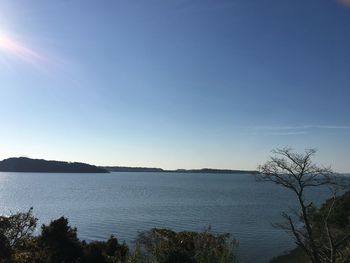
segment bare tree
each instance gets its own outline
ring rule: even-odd
[[[37,219],[33,215],[33,208],[29,208],[28,212],[20,213],[13,214],[7,217],[5,216],[0,216],[0,236],[2,241],[7,243],[10,248],[15,248],[23,245],[23,243],[31,237],[36,227],[37,223]]]
[[[296,196],[298,203],[298,210],[293,209],[291,213],[283,213],[284,223],[276,225],[291,233],[297,245],[302,248],[313,263],[328,262],[336,262],[336,258],[341,258],[340,246],[349,240],[349,235],[342,235],[337,241],[330,228],[328,221],[329,215],[332,213],[333,205],[328,206],[327,212],[323,219],[322,227],[315,225],[312,219],[316,209],[312,202],[306,200],[305,193],[307,189],[324,186],[332,191],[334,203],[339,189],[345,185],[338,175],[334,174],[330,167],[322,167],[313,163],[312,158],[317,151],[314,149],[309,149],[302,153],[296,153],[290,148],[284,148],[280,149],[276,149],[272,151],[273,155],[265,164],[259,166],[259,172],[257,175],[258,180],[269,181],[291,190]]]

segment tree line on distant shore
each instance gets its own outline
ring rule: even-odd
[[[20,157],[18,158],[10,158],[0,161],[0,171],[5,172],[33,172],[56,173],[108,173],[108,171],[102,168],[96,166],[83,163],[75,162],[50,161],[39,159],[32,159],[25,157]]]
[[[45,160],[41,159],[33,159],[25,157],[20,157],[18,158],[10,158],[0,161],[0,172],[12,172],[55,173],[98,173],[121,172],[131,172],[174,173],[197,173],[220,174],[228,174],[247,173],[249,174],[256,173],[256,171],[239,170],[221,169],[213,169],[209,168],[197,169],[185,169],[167,170],[160,168],[135,167],[115,166],[104,166],[99,167],[92,165],[84,163],[74,162],[52,161]]]

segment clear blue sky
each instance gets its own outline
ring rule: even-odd
[[[168,168],[198,168],[203,167],[253,169],[268,157],[272,148],[289,145],[297,150],[314,147],[319,150],[317,160],[324,164],[331,164],[336,171],[350,171],[350,1],[322,0],[250,0],[192,0],[144,0],[104,1],[68,0],[55,1],[39,0],[0,0],[0,159],[16,156],[87,162],[100,165],[150,166]]]

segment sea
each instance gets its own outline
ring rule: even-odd
[[[39,219],[38,232],[41,224],[45,224],[61,216],[67,217],[72,227],[77,227],[79,238],[89,241],[96,240],[106,240],[111,234],[132,246],[139,233],[154,228],[167,228],[179,231],[204,231],[210,228],[213,233],[229,233],[238,243],[236,251],[241,262],[264,263],[294,248],[293,240],[289,234],[272,225],[283,221],[281,215],[296,206],[296,199],[291,191],[275,184],[257,181],[253,174],[216,174],[194,173],[113,172],[105,174],[15,173],[0,172],[0,214],[5,215],[34,208],[34,213]],[[325,188],[308,194],[308,198],[316,204],[320,204],[329,197],[329,193]]]

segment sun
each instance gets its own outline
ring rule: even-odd
[[[22,41],[21,41],[6,33],[0,30],[0,52],[10,56],[12,56],[27,62],[34,63],[35,63],[39,62],[43,60],[43,58],[40,54],[29,47]]]

